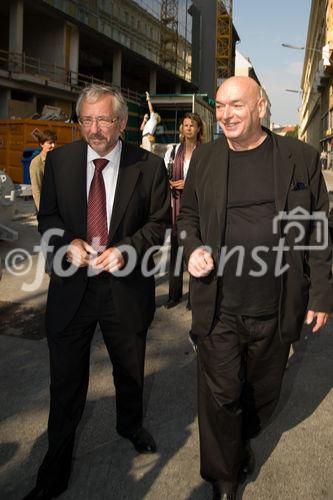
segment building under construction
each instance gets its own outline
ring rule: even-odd
[[[148,89],[151,93],[190,92],[197,88],[191,83],[190,66],[190,45],[185,38],[178,35],[178,9],[172,9],[174,19],[170,20],[170,6],[177,5],[177,1],[163,0],[159,4],[159,14],[154,16],[148,2],[127,0],[62,0],[3,0],[0,4],[0,108],[1,118],[29,115],[40,112],[44,104],[60,106],[69,116],[79,88],[91,81],[104,81],[126,89],[128,97],[134,99]]]
[[[228,73],[232,73],[232,61],[224,58],[233,58],[233,48],[236,38],[231,40],[231,21],[227,19],[225,5],[230,7],[231,1],[215,1],[136,0],[3,0],[0,4],[0,118],[31,116],[35,113],[40,113],[45,104],[60,107],[67,116],[71,116],[73,103],[80,88],[90,81],[105,81],[123,88],[130,99],[136,100],[148,89],[152,93],[190,93],[195,91],[208,93],[210,97],[214,97],[216,83],[217,67],[228,66]],[[228,29],[226,39],[218,30]],[[203,59],[205,70],[201,71]],[[211,50],[212,43],[216,47]]]
[[[112,84],[122,89],[129,105],[129,119],[126,131],[126,139],[137,143],[140,139],[139,129],[142,117],[147,110],[144,94],[147,89],[151,95],[204,94],[213,99],[220,78],[233,74],[234,47],[238,37],[232,26],[232,0],[212,0],[208,1],[192,0],[1,0],[0,8],[0,119],[55,118],[66,120],[75,119],[74,105],[81,88],[91,82]],[[164,137],[166,143],[178,135],[178,122],[164,113],[163,121],[166,131]]]

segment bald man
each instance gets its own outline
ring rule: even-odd
[[[193,154],[185,186],[178,224],[179,236],[182,240],[191,278],[192,336],[197,341],[198,363],[198,392],[201,476],[213,484],[213,499],[235,499],[238,484],[254,471],[255,462],[250,443],[271,417],[278,401],[283,375],[288,358],[291,342],[298,340],[304,320],[315,333],[324,325],[333,307],[332,265],[331,243],[325,238],[321,245],[316,240],[317,226],[313,221],[318,217],[325,226],[328,207],[328,196],[320,168],[318,151],[294,138],[277,136],[261,126],[261,119],[265,116],[267,104],[256,82],[249,77],[234,77],[226,80],[218,90],[216,98],[216,116],[224,135],[216,141],[198,148]],[[299,210],[304,217],[299,220]]]

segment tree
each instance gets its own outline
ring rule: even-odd
[[[285,135],[288,136],[298,138],[298,136],[299,126],[297,125],[292,129],[294,130],[291,130],[287,131]]]

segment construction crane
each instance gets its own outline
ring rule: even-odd
[[[161,13],[160,17],[161,23],[161,33],[160,56],[161,64],[176,73],[177,65],[177,56],[178,34],[178,0],[161,0]]]
[[[216,17],[217,21],[216,32],[217,33],[216,40],[216,77],[218,84],[223,79],[227,78],[233,75],[233,63],[232,65],[233,57],[233,0],[217,0],[217,12]]]

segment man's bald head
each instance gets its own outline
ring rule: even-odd
[[[233,88],[237,88],[241,92],[245,94],[250,99],[259,99],[261,96],[261,90],[259,85],[253,78],[245,76],[235,76],[227,79],[222,83],[218,90],[217,94],[225,92],[229,89]]]
[[[233,149],[250,149],[256,146],[267,135],[262,131],[260,119],[265,116],[267,104],[266,99],[261,96],[261,90],[256,81],[249,77],[241,76],[236,76],[225,80],[218,90],[216,97],[216,116],[227,139],[230,147]]]

